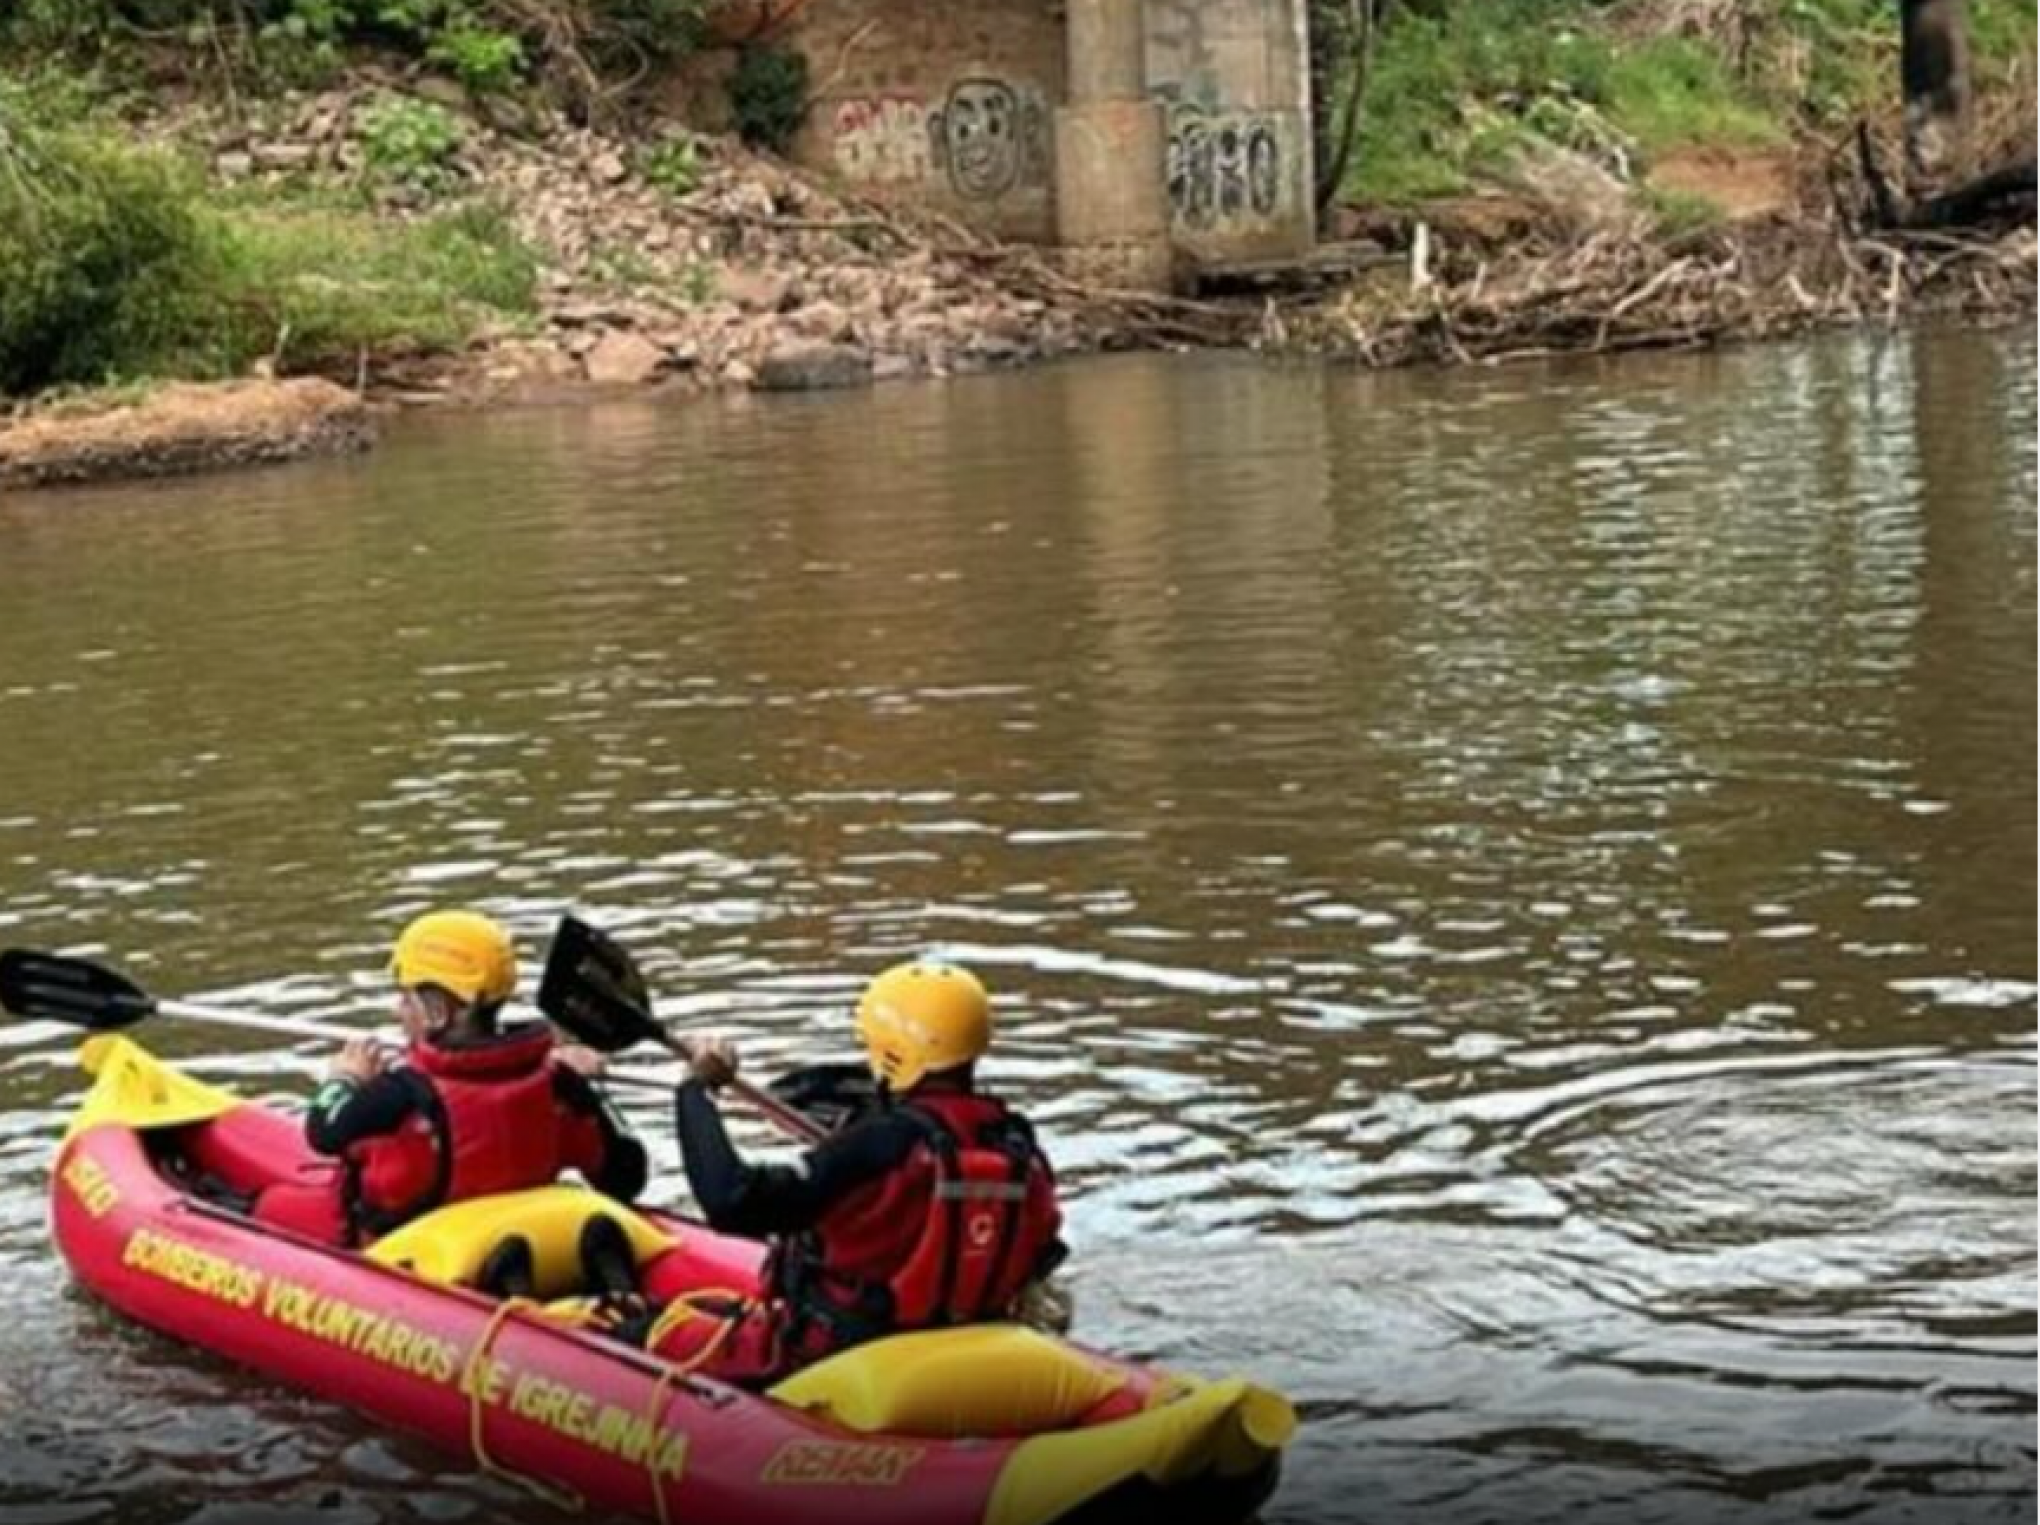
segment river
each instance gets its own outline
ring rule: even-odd
[[[536,956],[559,911],[578,907],[643,954],[666,1013],[740,1034],[753,1072],[844,1052],[858,983],[898,955],[936,948],[973,964],[995,989],[1003,1032],[991,1075],[1036,1116],[1068,1181],[1081,1335],[1194,1370],[1250,1372],[1296,1399],[1305,1421],[1269,1522],[2030,1521],[2035,1487],[2035,348],[2030,334],[1864,335],[1712,355],[1385,375],[1220,359],[1137,357],[859,394],[406,418],[372,456],[229,476],[0,498],[0,941],[106,955],[161,992],[273,1013],[374,1021],[392,933],[423,907],[473,902],[506,917]],[[79,1079],[68,1033],[9,1020],[0,1035],[0,1518],[13,1523],[484,1520],[531,1509],[416,1445],[125,1326],[68,1289],[44,1227],[46,1168]],[[324,1051],[159,1020],[147,1036],[212,1079],[302,1097]],[[670,1171],[668,1119],[631,1103]]]

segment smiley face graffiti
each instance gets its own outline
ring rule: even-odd
[[[1021,187],[1046,184],[1046,112],[1038,92],[996,78],[974,77],[955,81],[940,108],[929,116],[930,149],[935,163],[945,171],[953,191],[966,200],[995,200]]]

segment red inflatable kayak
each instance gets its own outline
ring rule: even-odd
[[[86,1043],[81,1060],[96,1080],[67,1132],[53,1177],[53,1233],[78,1279],[103,1301],[140,1323],[420,1436],[566,1506],[694,1524],[1029,1525],[1114,1518],[1217,1522],[1248,1519],[1273,1488],[1295,1417],[1281,1397],[1236,1378],[1208,1383],[1122,1362],[1013,1324],[900,1335],[833,1356],[761,1395],[687,1375],[574,1322],[579,1232],[593,1213],[623,1225],[650,1286],[756,1291],[761,1248],[670,1215],[632,1210],[580,1187],[561,1186],[447,1207],[356,1253],[281,1233],[213,1200],[198,1183],[315,1169],[295,1120],[187,1077],[124,1038],[101,1036]],[[542,1302],[493,1299],[463,1284],[510,1231],[534,1244]]]

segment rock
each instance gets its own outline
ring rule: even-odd
[[[237,150],[221,153],[214,161],[215,172],[223,179],[234,180],[244,179],[253,172],[255,161],[249,153]]]
[[[758,371],[748,362],[741,359],[734,359],[723,365],[721,369],[722,378],[730,385],[744,387],[758,385]]]
[[[548,343],[510,339],[490,351],[491,359],[484,373],[486,379],[503,388],[530,389],[562,386],[579,379],[581,370],[572,357]]]
[[[262,169],[285,171],[302,169],[311,163],[316,151],[311,144],[288,142],[258,144],[253,151],[253,162]]]
[[[465,88],[456,81],[439,76],[427,76],[418,80],[409,87],[412,94],[427,101],[459,111],[465,111],[469,101],[469,95]]]
[[[860,386],[870,383],[874,371],[871,357],[862,350],[847,345],[807,342],[777,344],[760,362],[754,385],[764,391],[802,391]]]
[[[840,340],[849,336],[851,325],[848,313],[840,306],[832,302],[818,301],[798,309],[788,318],[789,326],[796,332],[806,337],[828,341]]]
[[[896,353],[886,353],[877,357],[873,366],[873,379],[881,382],[908,378],[914,374],[916,368],[912,358]]]
[[[588,380],[599,385],[636,386],[649,381],[664,367],[667,357],[664,350],[642,335],[628,331],[615,331],[603,335],[583,358]]]
[[[733,216],[768,219],[776,215],[776,207],[771,193],[764,185],[751,181],[743,181],[732,186],[722,199],[724,211]]]
[[[609,328],[627,326],[631,321],[631,314],[613,302],[583,300],[561,303],[547,315],[553,326],[571,328]]]
[[[1038,325],[1036,320],[1003,306],[984,311],[977,324],[980,333],[1003,340],[1022,344],[1032,336]]]
[[[795,293],[795,282],[782,271],[724,265],[718,268],[716,289],[719,294],[746,310],[765,313],[775,313],[785,310]]]
[[[501,94],[485,95],[478,103],[480,114],[491,127],[499,131],[519,135],[532,133],[535,129],[535,118],[533,112],[512,96]]]
[[[1498,173],[1502,182],[1535,202],[1575,229],[1594,230],[1626,226],[1637,219],[1625,182],[1583,153],[1533,137],[1513,148]]]
[[[590,170],[598,181],[607,185],[614,185],[625,179],[628,173],[628,167],[621,156],[613,151],[606,151],[597,155],[590,164]]]
[[[692,368],[701,361],[701,350],[697,336],[685,328],[669,325],[650,332],[646,337],[664,351],[670,365],[680,368]]]
[[[986,361],[996,363],[1010,363],[1023,358],[1026,353],[1026,346],[1014,340],[994,335],[983,335],[974,340],[969,347],[970,353]]]

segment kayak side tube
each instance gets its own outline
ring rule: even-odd
[[[953,1525],[981,1520],[999,1466],[1016,1448],[1015,1441],[950,1442],[850,1434],[725,1384],[688,1378],[617,1343],[544,1321],[527,1308],[494,1302],[464,1289],[430,1287],[351,1253],[253,1227],[248,1220],[182,1196],[154,1169],[141,1135],[115,1125],[75,1133],[59,1154],[51,1208],[54,1237],[80,1283],[114,1309],[143,1325],[423,1438],[558,1505],[701,1525],[752,1525],[762,1517],[797,1525]]]
[[[904,1335],[840,1353],[765,1396],[690,1376],[610,1339],[545,1318],[531,1304],[498,1301],[273,1228],[188,1194],[163,1164],[193,1128],[288,1170],[306,1151],[295,1121],[180,1074],[125,1038],[90,1041],[83,1058],[97,1077],[59,1151],[51,1189],[52,1234],[80,1283],[115,1310],[150,1328],[424,1438],[563,1507],[707,1525],[1088,1525],[1107,1518],[1161,1518],[1197,1525],[1247,1519],[1272,1490],[1296,1419],[1282,1398],[1237,1379],[1207,1384],[1126,1364],[1005,1325]],[[646,1216],[698,1273],[713,1278],[754,1262],[757,1247],[656,1212]],[[990,1421],[992,1411],[1016,1418],[1030,1382],[1042,1386],[1040,1424],[1072,1397],[1110,1393],[1072,1427],[1021,1436]]]

